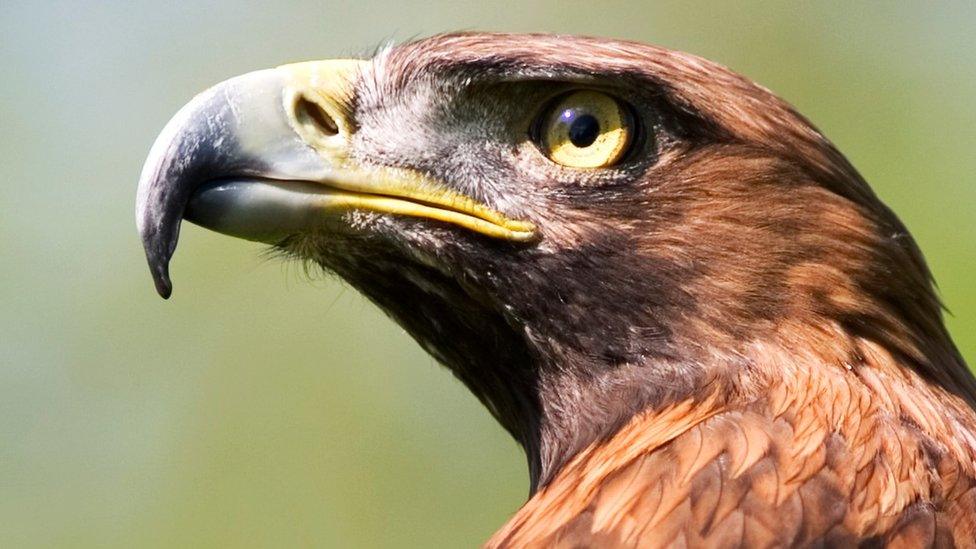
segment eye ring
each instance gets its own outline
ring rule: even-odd
[[[531,130],[532,138],[542,153],[554,163],[571,168],[588,169],[606,168],[617,164],[626,158],[638,135],[638,129],[631,108],[615,98],[603,92],[594,90],[577,90],[562,95],[551,101],[538,117]]]

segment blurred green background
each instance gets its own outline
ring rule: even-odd
[[[173,267],[175,297],[164,303],[153,290],[133,221],[135,185],[147,149],[168,118],[197,91],[238,73],[286,62],[367,53],[380,43],[458,29],[570,32],[635,39],[687,50],[731,66],[785,96],[825,131],[907,223],[926,253],[950,310],[949,327],[971,364],[976,357],[976,4],[910,5],[813,4],[596,2],[578,3],[399,2],[28,2],[0,1],[0,475],[0,546],[211,546],[457,547],[477,545],[520,506],[528,489],[523,454],[466,390],[364,299],[334,280],[308,281],[299,267],[264,259],[261,247],[186,226]]]

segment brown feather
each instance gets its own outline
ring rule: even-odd
[[[488,547],[773,547],[818,545],[971,546],[976,540],[976,382],[943,327],[940,304],[922,255],[902,223],[881,203],[855,169],[813,125],[771,92],[721,66],[688,54],[624,41],[544,35],[459,34],[436,37],[392,49],[384,58],[384,75],[367,88],[398,91],[420,80],[461,73],[465,80],[561,80],[619,87],[624,96],[659,102],[672,119],[673,139],[636,185],[617,195],[601,195],[579,182],[568,191],[541,176],[528,183],[544,244],[557,255],[518,264],[519,286],[533,290],[514,305],[516,325],[523,326],[536,377],[527,383],[540,408],[529,413],[536,425],[523,439],[533,465],[533,496],[488,543]],[[604,360],[600,344],[623,334],[651,333],[658,339],[625,338],[613,360]],[[467,382],[488,401],[505,401],[508,386],[493,395],[476,381]],[[454,366],[464,376],[481,376],[481,371]],[[574,190],[582,201],[558,202]]]
[[[766,398],[764,389],[730,402],[714,396],[696,402],[686,401],[658,413],[639,415],[610,439],[591,446],[569,463],[549,485],[536,494],[489,543],[489,547],[547,547],[556,539],[571,546],[598,538],[622,546],[660,547],[680,545],[770,547],[876,539],[890,547],[972,546],[976,537],[976,450],[968,440],[976,430],[972,417],[943,416],[921,409],[918,402],[935,403],[960,412],[965,403],[944,391],[924,386],[917,374],[885,375],[899,367],[874,351],[857,371],[822,363],[780,362],[797,354],[764,347],[765,364],[786,375],[769,381],[777,398]],[[868,371],[873,382],[862,381]]]
[[[943,325],[941,307],[921,252],[901,222],[875,195],[854,168],[813,125],[770,91],[719,65],[687,54],[625,41],[546,35],[458,34],[427,39],[383,51],[357,86],[358,155],[416,169],[472,190],[476,198],[538,225],[538,247],[503,249],[432,232],[407,244],[411,253],[391,253],[388,243],[365,250],[363,241],[329,240],[319,260],[374,299],[468,385],[527,450],[533,496],[491,540],[488,547],[771,547],[816,545],[973,546],[976,535],[976,384]],[[525,128],[497,134],[469,121],[530,119],[547,87],[595,86],[628,100],[655,122],[655,147],[626,170],[575,172],[556,169],[525,147]],[[420,143],[423,154],[409,155],[388,143]],[[406,119],[429,132],[401,137]],[[437,141],[445,126],[452,139]]]

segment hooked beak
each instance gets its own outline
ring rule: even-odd
[[[364,165],[350,159],[349,149],[354,127],[352,109],[353,88],[365,61],[335,60],[294,64],[253,72],[224,81],[194,98],[173,117],[154,142],[142,171],[137,194],[136,219],[157,291],[165,299],[172,293],[168,264],[175,251],[183,218],[214,231],[250,240],[276,244],[293,234],[326,229],[346,212],[356,209],[439,220],[499,239],[526,241],[535,237],[532,223],[513,220],[412,170]]]

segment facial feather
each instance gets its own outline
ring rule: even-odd
[[[361,160],[417,169],[510,215],[530,219],[541,229],[539,244],[529,248],[484,241],[424,223],[373,216],[374,233],[346,247],[332,237],[313,258],[328,268],[368,252],[370,265],[386,257],[396,296],[380,296],[360,281],[360,267],[343,269],[344,276],[398,318],[426,347],[454,357],[446,363],[495,411],[526,404],[529,408],[499,412],[508,417],[532,416],[533,429],[506,425],[524,443],[541,449],[533,459],[544,480],[583,444],[612,432],[639,410],[690,395],[704,383],[754,367],[743,351],[751,342],[769,340],[791,345],[817,337],[819,325],[840,325],[844,334],[877,342],[920,375],[973,402],[976,386],[942,325],[940,308],[919,250],[898,219],[874,195],[856,171],[810,123],[767,90],[715,64],[690,55],[633,43],[553,36],[448,35],[384,50],[357,85],[357,133],[354,152]],[[530,140],[529,125],[548,98],[577,87],[598,88],[632,103],[647,134],[634,161],[603,170],[573,170],[552,165]],[[400,296],[415,291],[421,300],[445,299],[399,276],[396,265],[419,258],[443,275],[454,306],[497,322],[494,347],[523,348],[528,364],[503,364],[444,325],[403,313]],[[514,379],[515,391],[530,387],[531,394],[513,398],[498,377]]]

